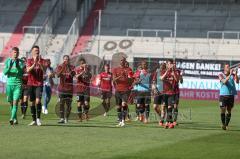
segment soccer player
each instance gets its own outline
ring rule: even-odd
[[[22,79],[24,70],[24,62],[20,59],[18,58],[19,54],[19,50],[17,47],[13,47],[12,50],[12,58],[8,58],[5,62],[3,73],[7,76],[7,83],[6,90],[7,100],[10,104],[10,108],[11,114],[10,121],[9,121],[11,125],[16,124],[18,124],[17,117],[17,115],[18,103],[21,96],[22,83]]]
[[[166,113],[165,109],[164,96],[165,96],[163,90],[163,77],[162,77],[166,70],[166,63],[161,63],[160,66],[155,72],[153,76],[152,87],[152,89],[154,97],[154,102],[153,107],[155,111],[159,116],[160,118],[159,122],[159,126],[163,126],[165,117],[165,113]]]
[[[119,121],[119,124],[116,126],[120,126],[123,127],[125,124],[125,120],[127,113],[127,103],[129,91],[129,77],[128,79],[131,70],[125,66],[126,60],[126,58],[122,57],[120,60],[120,66],[113,69],[113,81],[115,89],[115,95],[117,108],[117,112]]]
[[[125,121],[129,122],[131,121],[129,111],[128,103],[129,103],[133,102],[130,100],[133,100],[131,92],[133,88],[134,77],[133,79],[134,74],[132,70],[129,65],[129,62],[126,61],[125,64],[125,66],[128,71],[128,99],[126,105],[127,103],[127,111],[125,119]]]
[[[110,68],[109,64],[105,64],[104,68],[104,72],[100,73],[100,80],[99,87],[101,91],[102,104],[105,111],[104,116],[106,116],[108,111],[109,111],[110,107],[110,100],[112,96],[112,73],[110,72]]]
[[[22,90],[20,102],[21,106],[22,119],[25,119],[27,109],[28,105],[28,89],[27,85],[28,79],[28,74],[26,68],[27,59],[24,57],[20,58],[22,59],[25,65],[24,66],[24,72],[22,80]]]
[[[39,46],[36,45],[31,48],[32,58],[27,59],[27,67],[28,79],[28,83],[27,83],[29,91],[28,90],[30,101],[33,104],[29,107],[31,108],[32,119],[33,121],[28,125],[31,126],[35,126],[33,125],[41,126],[41,119],[40,121],[41,113],[41,109],[42,107],[41,100],[43,88],[43,79],[44,69],[45,60],[41,58],[40,53]]]
[[[90,107],[90,87],[92,75],[90,71],[90,66],[86,64],[86,63],[85,59],[80,59],[80,66],[76,67],[75,70],[76,77],[77,81],[76,89],[77,99],[77,107],[79,119],[79,122],[81,122],[83,118],[83,114],[85,115],[85,119],[88,120],[89,118],[88,114]]]
[[[58,123],[61,124],[67,123],[71,112],[71,108],[73,93],[73,77],[75,76],[75,72],[74,71],[75,67],[74,66],[70,64],[70,59],[68,55],[64,55],[63,58],[63,63],[58,66],[57,67],[55,71],[56,74],[60,81],[58,85],[58,92],[60,107],[60,119]],[[65,103],[67,108],[66,109],[66,113],[65,110]]]
[[[178,114],[179,100],[180,96],[179,83],[181,83],[182,85],[183,81],[181,70],[176,68],[176,63],[174,60],[173,67],[174,72],[175,70],[176,79],[174,83],[174,88],[175,96],[174,94],[175,98],[174,96],[175,102],[173,112],[173,124],[174,126],[178,125],[177,120]]]
[[[148,69],[148,66],[146,61],[142,61],[141,64],[141,70],[137,70],[134,76],[135,78],[135,82],[134,82],[137,86],[137,106],[139,110],[140,116],[140,121],[145,122],[143,123],[148,123],[149,121],[150,106],[151,100],[151,89],[150,85],[152,76]]]
[[[51,99],[52,89],[50,88],[54,86],[53,77],[54,79],[54,72],[52,66],[51,68],[51,63],[50,59],[47,59],[46,62],[46,67],[44,75],[43,93],[43,102],[42,113],[44,114],[48,114],[48,105]]]
[[[174,96],[175,97],[174,87],[174,83],[178,80],[176,76],[176,72],[174,71],[173,64],[173,60],[169,59],[167,62],[167,69],[163,75],[162,76],[163,81],[164,97],[164,104],[167,108],[167,115],[166,119],[165,128],[174,128],[172,114],[172,110],[174,106],[175,102]]]
[[[234,96],[237,95],[236,87],[235,85],[235,81],[238,85],[239,81],[239,79],[237,75],[237,69],[230,69],[230,68],[229,64],[225,64],[223,73],[220,73],[219,75],[220,85],[221,83],[220,91],[220,95],[219,99],[220,105],[221,114],[222,128],[224,130],[228,130],[228,126],[231,118],[231,111],[234,105]]]

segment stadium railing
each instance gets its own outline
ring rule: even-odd
[[[65,5],[65,0],[59,0],[57,1],[56,1],[51,10],[43,25],[41,30],[36,39],[36,40],[32,46],[37,45],[39,46],[43,56],[47,54],[45,50],[48,43],[51,38],[51,36],[53,32],[53,30],[56,25],[58,21],[63,15],[65,13],[63,13]]]
[[[56,53],[56,57],[57,58],[51,59],[56,61],[52,61],[53,65],[61,62],[62,60],[62,56],[65,54],[67,54],[71,52],[75,44],[78,39],[79,33],[79,20],[77,16],[73,21],[73,22],[67,34],[66,39],[65,39],[63,44],[64,44],[61,49],[59,53],[57,55]]]
[[[225,40],[225,39],[230,37],[232,39],[236,39],[238,44],[239,44],[240,40],[239,42],[240,38],[240,31],[208,31],[207,34],[207,39],[209,43],[210,41],[210,39],[220,39],[218,38],[222,39],[223,44]]]

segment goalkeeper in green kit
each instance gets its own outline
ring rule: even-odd
[[[8,58],[5,62],[4,70],[3,72],[7,77],[7,83],[6,90],[7,100],[11,105],[10,109],[11,113],[10,123],[11,125],[16,124],[18,124],[17,117],[18,102],[21,96],[22,82],[24,67],[24,62],[20,59],[18,58],[19,54],[19,50],[17,47],[13,47],[12,50],[11,55],[12,53],[12,58]]]

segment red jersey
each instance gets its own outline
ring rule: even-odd
[[[132,78],[132,70],[131,68],[127,68],[117,67],[118,68],[114,68],[113,71],[113,76],[118,79],[114,82],[114,84],[116,91],[128,91],[130,87],[131,84],[129,80],[130,79]]]
[[[107,72],[102,72],[102,74],[101,72],[99,76],[100,78],[100,86],[101,90],[106,91],[110,91],[111,93],[112,89],[112,74],[110,72],[106,73]]]
[[[180,92],[179,85],[179,81],[174,80],[174,90],[175,94],[179,94]],[[176,68],[175,73],[176,77],[179,79],[181,74],[181,70],[177,69]]]
[[[90,72],[88,72],[84,71],[83,67],[79,66],[80,67],[76,67],[74,71],[75,71],[75,75],[76,74],[84,73],[82,75],[77,78],[77,84],[75,88],[76,88],[76,92],[79,93],[85,92],[86,91],[90,91],[90,87],[91,81],[92,76]]]
[[[24,89],[27,88],[28,79],[28,75],[27,70],[25,65],[24,70],[24,72],[22,80],[22,85]]]
[[[164,94],[171,95],[175,94],[174,88],[175,80],[172,74],[174,72],[170,71],[169,71],[166,76],[164,80],[163,81],[163,90]]]
[[[60,73],[60,77],[59,75],[60,81],[58,87],[58,91],[60,92],[67,93],[71,93],[72,95],[73,91],[73,76],[75,75],[74,72],[74,68],[76,68],[72,65],[67,66],[64,64],[62,64],[58,66],[55,71],[56,71],[57,75],[58,74]]]
[[[27,85],[30,86],[43,86],[43,75],[44,73],[42,69],[39,64],[36,64],[32,70],[28,73],[28,80]],[[31,67],[34,63],[34,59],[32,58],[30,59],[28,59],[27,62],[27,67]],[[39,60],[40,60],[39,62],[43,67],[45,63],[45,60],[40,58]]]

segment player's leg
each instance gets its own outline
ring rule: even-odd
[[[81,122],[82,121],[82,117],[83,111],[82,109],[84,105],[84,98],[82,94],[78,94],[80,95],[77,95],[77,108],[78,116],[79,120],[77,121]]]
[[[43,87],[43,100],[42,113],[45,114],[45,112],[47,101],[47,87],[45,84]]]
[[[167,123],[166,120],[165,122],[167,112],[166,109],[167,111],[168,97],[168,96],[164,94],[165,95],[162,95],[161,111],[161,114],[160,121],[164,127]]]
[[[144,118],[145,114],[144,116],[145,112],[145,108],[144,105],[145,99],[142,94],[143,93],[138,93],[137,98],[137,106],[139,110],[139,119],[142,123],[144,120]]]
[[[84,93],[84,109],[85,119],[88,120],[89,120],[89,116],[88,112],[89,114],[90,104],[90,94],[86,93],[85,95]]]
[[[13,100],[12,107],[13,105],[12,109],[12,113],[14,117],[14,124],[18,124],[17,115],[18,106],[18,102],[21,97],[22,91],[22,87],[19,85],[17,85],[13,87]]]
[[[48,114],[48,105],[51,99],[52,91],[50,86],[46,86],[46,99],[45,103],[46,101],[45,106],[45,114]]]
[[[120,97],[120,93],[116,91],[115,94],[116,107],[118,120],[119,122],[117,126],[121,126],[122,122],[122,101]]]
[[[122,122],[121,120],[122,125],[120,126],[124,126],[125,125],[125,121],[128,114],[128,107],[127,102],[128,98],[128,94],[127,93],[129,92],[122,92],[121,91],[120,96],[122,103],[121,101],[121,106],[122,110],[121,108],[122,116]]]
[[[225,130],[226,130],[226,107],[227,101],[226,103],[226,98],[223,97],[225,96],[220,96],[219,100],[220,112],[221,119],[222,125],[222,129]]]
[[[168,107],[167,112],[167,121],[169,125],[167,126],[170,128],[174,128],[173,121],[173,109],[175,102],[174,95],[169,95],[168,100],[168,104],[167,109]]]
[[[66,112],[64,122],[64,123],[68,123],[68,120],[71,113],[72,105],[72,95],[68,95],[68,97],[66,99],[66,107],[67,105]]]
[[[22,108],[22,119],[24,119],[25,118],[28,106],[28,90],[29,89],[25,88],[23,90],[23,97],[22,101],[23,99]]]
[[[231,96],[228,100],[228,106],[226,108],[226,129],[228,129],[228,126],[230,122],[231,118],[231,113],[232,109],[234,106],[234,96]]]
[[[177,122],[178,117],[178,113],[179,101],[179,94],[175,94],[175,102],[173,112],[173,122],[174,126],[179,124]]]
[[[60,110],[59,108],[60,114],[60,120],[57,122],[60,124],[64,123],[65,108],[64,106],[65,106],[66,99],[66,95],[65,95],[62,93],[60,93],[59,96],[59,102]]]
[[[162,126],[163,126],[163,122],[161,122],[160,118],[161,120],[161,108],[160,110],[161,102],[161,98],[160,100],[161,96],[160,95],[156,95],[155,97],[154,95],[153,108],[155,112],[155,114],[156,112],[159,117],[159,125]]]
[[[41,126],[41,119],[40,121],[41,117],[41,113],[42,105],[41,101],[43,88],[42,86],[38,86],[40,87],[36,87],[36,92],[35,90],[36,96],[36,102],[37,116],[37,120],[36,121],[38,126]]]
[[[35,89],[37,89],[33,86],[31,86],[28,88],[28,92],[31,104],[30,108],[31,110],[32,122],[28,125],[31,126],[36,125],[36,105],[35,107],[36,102],[35,104],[36,100],[35,102],[36,98]]]
[[[145,118],[144,123],[148,123],[150,120],[149,121],[150,113],[150,108],[151,98],[150,94],[147,94],[147,96],[145,96],[145,102],[144,100],[145,108]]]
[[[6,87],[6,92],[7,100],[10,104],[10,120],[9,121],[10,125],[13,125],[14,118],[13,109],[13,93],[12,86],[8,85]]]
[[[104,116],[106,116],[107,110],[107,101],[106,103],[107,98],[106,95],[107,95],[105,91],[102,91],[101,94],[102,101],[102,105],[104,109]]]
[[[24,97],[23,92],[24,94],[24,90],[22,90],[20,99],[19,100],[21,111],[22,117],[23,119],[24,109],[24,98],[23,100]]]

